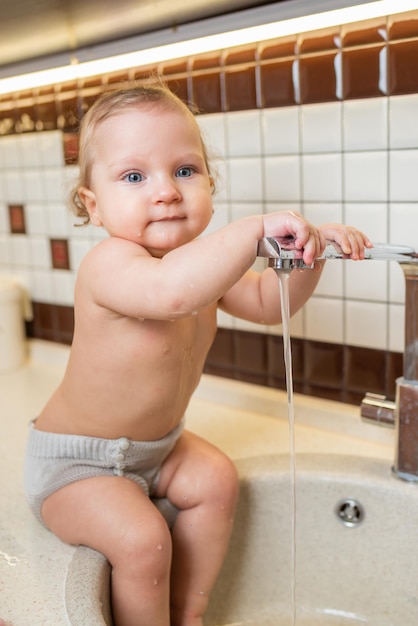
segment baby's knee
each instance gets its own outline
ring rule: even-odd
[[[238,498],[239,484],[239,480],[236,467],[232,461],[226,456],[221,453],[216,459],[208,474],[209,483],[207,493],[210,498],[216,500],[219,504],[220,508],[234,512]]]
[[[158,514],[150,524],[139,522],[123,530],[116,548],[112,566],[123,569],[125,573],[132,577],[147,575],[157,580],[168,576],[170,570],[172,551],[171,535],[165,520]]]

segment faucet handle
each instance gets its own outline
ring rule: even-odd
[[[361,416],[364,421],[378,425],[391,427],[395,427],[395,416],[396,402],[388,400],[385,396],[375,393],[367,392],[361,403]]]
[[[303,269],[312,269],[313,265],[306,265],[302,257],[303,251],[295,248],[294,237],[266,237],[258,241],[257,254],[258,257],[265,257],[269,259],[269,267],[282,270]]]

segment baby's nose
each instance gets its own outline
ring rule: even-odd
[[[155,187],[153,195],[154,202],[161,202],[168,203],[173,202],[180,199],[181,195],[177,185],[173,179],[166,177],[157,181],[156,182]]]

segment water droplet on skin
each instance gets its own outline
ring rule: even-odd
[[[156,586],[159,584],[159,583],[158,579],[154,578],[153,581],[153,585]]]
[[[158,544],[157,546],[157,550],[162,551],[163,549],[163,548],[162,544]]]
[[[183,496],[183,500],[187,501],[188,497],[187,496]]]

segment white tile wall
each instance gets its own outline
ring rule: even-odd
[[[273,109],[265,109],[261,111],[262,137],[264,149],[264,154],[268,155],[283,154],[296,154],[300,152],[299,140],[300,135],[299,112],[298,107],[285,107]]]
[[[301,115],[301,148],[304,153],[319,153],[340,152],[342,148],[341,102],[328,103],[311,105],[305,105],[300,107]]]
[[[366,347],[374,349],[382,349],[387,345],[388,323],[388,307],[386,303],[362,302],[351,300],[345,300],[345,341],[348,345]]]
[[[387,173],[387,151],[364,151],[360,152],[347,152],[344,156],[344,199],[348,202],[379,202],[386,201],[388,196]]]
[[[385,98],[372,98],[374,99],[345,101],[343,105],[343,142],[344,150],[349,151],[380,150],[387,149],[388,139],[387,110],[389,101]]]
[[[295,202],[299,202],[301,198],[300,159],[298,155],[287,155],[285,156],[266,156],[264,160],[265,190],[265,200],[268,202],[282,202],[286,201]]]
[[[391,149],[417,148],[418,144],[418,127],[416,120],[418,105],[418,94],[394,97],[388,99],[389,115],[389,124],[388,128],[389,140],[389,145]]]
[[[250,156],[260,156],[262,153],[261,136],[260,113],[258,110],[251,111],[233,112],[225,117],[226,129],[227,154],[231,157]],[[245,132],[242,131],[245,127]]]
[[[337,202],[342,200],[342,154],[338,152],[333,153],[317,154],[302,154],[302,161],[303,198],[308,202]]]
[[[339,222],[351,223],[368,233],[372,241],[406,244],[418,248],[418,125],[416,121],[418,95],[402,96],[197,116],[216,172],[218,192],[214,199],[215,211],[209,232],[245,215],[286,209],[299,210],[314,223]],[[76,166],[64,166],[61,132],[53,131],[0,138],[0,272],[18,272],[30,286],[33,299],[48,303],[71,304],[75,273],[84,254],[106,234],[93,226],[74,228],[76,218],[67,211],[66,196],[77,173]],[[314,296],[291,321],[292,336],[398,351],[403,351],[404,275],[397,263],[331,261],[326,266]],[[69,238],[71,272],[51,270],[49,237]],[[9,234],[8,203],[25,204],[27,236]],[[218,317],[220,326],[250,329],[261,328],[240,322],[221,312]],[[278,326],[264,331],[279,334],[282,328]],[[259,259],[254,267],[261,268],[265,262]]]

